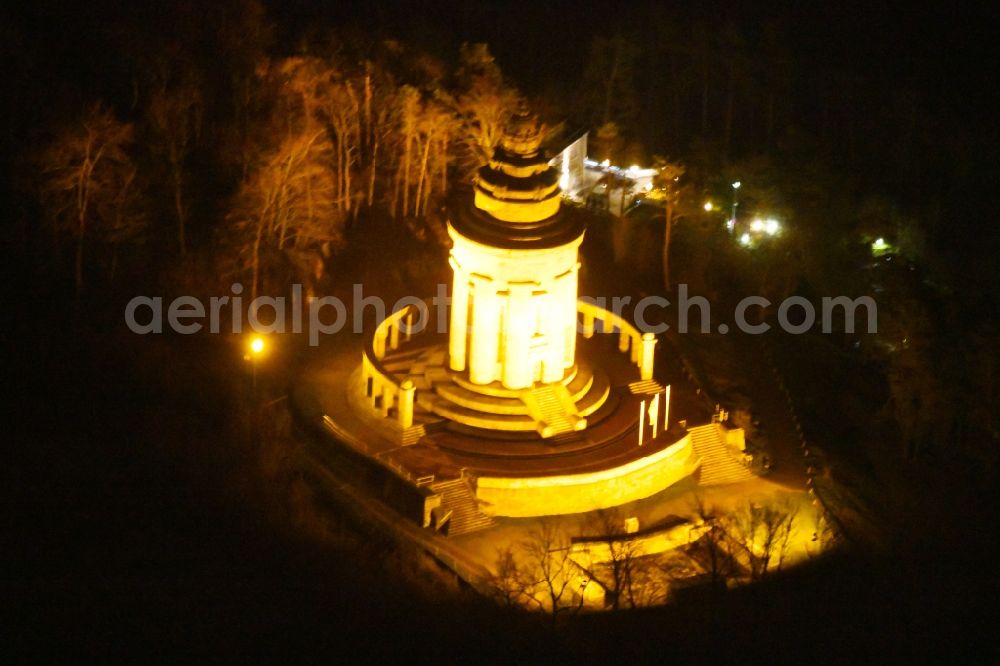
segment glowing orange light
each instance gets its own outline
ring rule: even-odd
[[[251,342],[250,347],[251,351],[255,354],[259,354],[263,352],[265,345],[263,338],[259,337],[255,337]]]

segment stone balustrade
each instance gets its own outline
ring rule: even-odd
[[[398,423],[403,429],[413,426],[413,409],[416,397],[416,389],[412,381],[396,377],[384,367],[382,361],[388,352],[397,349],[402,341],[409,340],[413,322],[420,314],[416,306],[411,305],[391,314],[377,326],[370,339],[366,340],[363,352],[362,375],[366,395],[374,409],[387,417],[395,407]],[[618,350],[630,354],[630,361],[639,368],[641,380],[653,379],[655,339],[652,333],[642,333],[632,324],[617,314],[581,299],[577,301],[577,313],[582,316],[582,335],[588,339],[595,333],[595,322],[601,321],[603,331],[607,333],[618,332]]]
[[[642,381],[653,379],[655,336],[651,333],[642,333],[633,325],[621,316],[580,298],[577,302],[577,311],[582,317],[582,333],[585,338],[591,338],[595,331],[595,322],[600,321],[602,325],[602,330],[606,333],[617,331],[619,336],[618,343],[618,348],[622,353],[629,352],[631,361],[639,368]]]
[[[383,416],[388,416],[391,409],[395,406],[398,423],[403,429],[413,426],[413,412],[416,388],[410,379],[401,380],[385,369],[382,361],[388,352],[398,348],[402,339],[409,340],[413,326],[414,319],[419,318],[417,307],[412,305],[391,314],[377,326],[371,338],[365,342],[362,361],[362,378],[367,396],[373,409],[378,409]]]

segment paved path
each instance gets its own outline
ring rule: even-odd
[[[786,397],[776,372],[765,347],[764,337],[737,333],[732,336],[750,392],[754,417],[759,420],[768,444],[768,450],[774,466],[768,478],[791,489],[802,490],[806,489],[806,469],[800,444],[801,436],[797,430],[791,406]]]

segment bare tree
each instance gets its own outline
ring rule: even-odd
[[[412,166],[420,113],[420,92],[410,86],[403,86],[400,90],[398,98],[398,137],[397,141],[400,149],[398,153],[398,166],[396,172],[394,193],[391,209],[393,216],[398,211],[403,218],[407,217],[410,212],[410,198]]]
[[[397,158],[394,192],[390,208],[392,215],[398,213],[403,217],[426,217],[431,199],[435,192],[441,199],[446,195],[450,145],[458,130],[458,124],[453,112],[436,99],[425,100],[415,88],[403,86],[398,97],[397,128],[396,132]]]
[[[507,85],[487,46],[483,44],[463,44],[460,55],[461,62],[458,74],[460,91],[455,98],[442,93],[438,95],[460,120],[460,128],[457,138],[460,150],[460,164],[467,178],[471,177],[479,166],[487,163],[502,135],[508,118],[518,103],[519,95],[516,89]]]
[[[242,262],[250,267],[252,298],[256,296],[261,285],[263,252],[268,249],[320,250],[325,256],[330,248],[342,242],[345,216],[336,199],[339,191],[335,171],[330,167],[333,147],[324,130],[316,130],[309,133],[289,136],[251,175],[234,198],[228,217]]]
[[[588,572],[606,590],[606,597],[613,609],[617,611],[624,603],[633,608],[639,605],[638,601],[646,596],[640,586],[650,578],[640,562],[642,551],[638,542],[625,533],[624,518],[617,509],[600,509],[591,513],[585,528],[592,540],[601,546],[598,552],[599,561],[592,565],[594,570]]]
[[[110,277],[113,281],[117,269],[120,246],[124,244],[139,243],[143,241],[148,224],[143,193],[138,183],[138,170],[134,164],[129,164],[121,175],[121,181],[117,195],[111,204],[106,227],[104,231],[104,239],[111,247]]]
[[[655,591],[659,595],[652,603],[667,601],[674,585],[697,577],[701,573],[701,569],[685,549],[676,549],[663,554],[657,560],[653,571]]]
[[[258,73],[268,101],[258,121],[263,142],[268,146],[250,168],[231,206],[229,214],[231,237],[236,240],[238,257],[251,273],[252,297],[257,294],[268,267],[265,258],[272,257],[295,267],[309,266],[308,281],[319,280],[317,257],[328,257],[330,250],[342,243],[345,224],[365,198],[365,190],[374,187],[363,179],[360,168],[363,114],[368,110],[364,77],[358,86],[329,61],[315,57],[293,57],[262,65]]]
[[[133,125],[120,122],[111,111],[98,103],[89,109],[82,118],[61,129],[53,140],[40,154],[40,165],[43,172],[42,203],[57,235],[69,235],[75,243],[74,277],[77,291],[81,291],[84,284],[85,249],[89,240],[114,244],[137,240],[145,229],[146,219],[141,213],[138,201],[140,194],[136,185],[136,168],[127,150],[133,139]]]
[[[177,238],[181,254],[186,253],[189,204],[187,193],[187,162],[198,141],[200,133],[204,102],[200,86],[190,72],[175,83],[169,73],[162,73],[150,100],[146,115],[148,124],[152,132],[151,148],[164,162],[169,174],[172,203],[177,226]]]
[[[630,568],[627,598],[631,607],[636,608],[658,605],[666,601],[669,590],[669,579],[665,576],[663,567],[659,564],[654,556],[638,556],[633,558]]]
[[[735,563],[730,554],[729,537],[721,525],[717,510],[707,505],[701,495],[695,494],[692,503],[692,510],[701,527],[697,537],[687,548],[688,555],[703,568],[709,576],[712,585],[722,585],[736,573]]]
[[[366,62],[361,86],[362,96],[363,119],[361,125],[361,146],[360,165],[367,177],[366,206],[371,208],[376,200],[376,188],[380,165],[390,161],[381,153],[385,153],[393,131],[394,111],[392,98],[395,93],[395,86],[390,79],[370,62]]]
[[[570,543],[566,535],[551,519],[541,518],[539,527],[531,532],[528,539],[521,543],[521,551],[525,560],[527,589],[531,590],[530,596],[540,608],[549,611],[554,622],[563,614],[577,610],[582,607],[583,597],[577,591],[577,584],[580,579],[580,573],[570,558]]]
[[[679,217],[679,208],[682,186],[680,182],[685,173],[685,167],[661,157],[657,157],[655,167],[658,171],[658,178],[660,189],[663,195],[664,211],[664,237],[662,253],[662,262],[664,286],[668,290],[671,286],[670,267],[670,247],[673,227]]]
[[[529,583],[523,568],[518,565],[515,553],[511,546],[497,549],[496,570],[490,581],[493,597],[503,606],[509,608],[518,608],[528,604],[531,597]]]
[[[743,554],[750,566],[750,575],[752,580],[760,580],[766,578],[772,570],[780,570],[789,549],[790,538],[794,528],[797,507],[787,499],[773,503],[763,504],[748,502],[726,518],[729,536],[742,548]]]
[[[436,188],[442,199],[447,193],[447,172],[450,141],[457,128],[453,115],[439,103],[433,101],[424,106],[418,129],[419,140],[422,144],[420,164],[418,171],[417,190],[414,199],[414,207],[416,215],[427,216],[429,201]]]

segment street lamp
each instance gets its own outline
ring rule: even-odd
[[[730,233],[733,233],[735,227],[738,202],[738,191],[741,186],[741,182],[739,181],[732,182],[733,194],[732,215],[729,224]]]
[[[703,208],[706,212],[710,212],[712,211],[714,207],[711,201],[709,201],[704,204]]]
[[[250,352],[249,359],[252,365],[252,383],[254,394],[256,394],[256,377],[257,359],[263,352],[265,348],[265,344],[263,338],[259,336],[255,336],[250,343]]]

